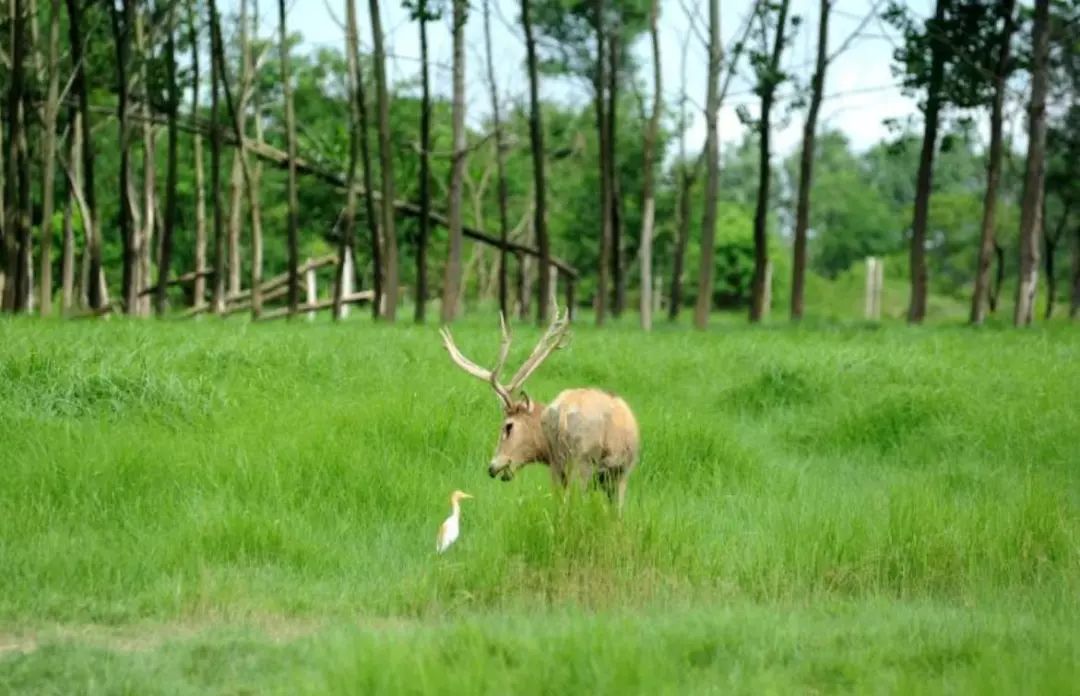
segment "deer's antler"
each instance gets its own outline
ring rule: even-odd
[[[567,309],[561,316],[557,306],[552,300],[552,308],[554,312],[554,319],[527,359],[512,377],[508,389],[511,394],[520,389],[529,377],[550,355],[556,349],[562,347],[569,329],[569,317]]]

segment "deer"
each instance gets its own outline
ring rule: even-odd
[[[463,355],[456,345],[448,328],[443,327],[440,332],[444,346],[454,364],[468,374],[489,384],[498,398],[504,414],[494,455],[488,467],[489,477],[510,481],[521,468],[531,464],[543,464],[549,467],[553,486],[566,490],[573,482],[583,487],[594,485],[602,489],[621,514],[629,476],[638,463],[640,436],[636,419],[627,402],[614,393],[596,388],[573,388],[562,391],[548,405],[532,400],[522,389],[525,382],[556,349],[563,347],[569,328],[568,312],[560,316],[556,307],[554,318],[528,358],[505,385],[499,379],[507,359],[511,340],[504,315],[500,313],[501,342],[495,367],[485,369]]]

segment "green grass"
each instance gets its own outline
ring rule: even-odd
[[[599,493],[561,505],[542,467],[527,469],[509,485],[486,477],[500,415],[492,392],[451,366],[432,327],[227,322],[0,322],[0,693],[513,693],[1069,692],[1080,675],[1080,329],[1062,324],[1035,330],[834,326],[750,329],[728,321],[706,335],[664,326],[648,337],[624,324],[599,332],[586,326],[531,379],[530,394],[548,400],[564,387],[596,384],[621,392],[640,416],[644,447],[622,520],[613,518]],[[444,558],[433,555],[433,536],[453,488],[468,490],[461,539]],[[483,362],[495,356],[494,323],[472,319],[454,330],[462,349]],[[523,358],[538,332],[520,326],[512,360]]]

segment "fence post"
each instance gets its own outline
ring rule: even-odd
[[[313,305],[317,302],[317,289],[316,272],[314,268],[308,268],[305,273],[306,289],[306,304]],[[312,310],[306,313],[308,321],[314,321],[316,317],[316,312]],[[309,263],[312,260],[308,259]]]
[[[352,251],[349,246],[345,246],[343,258],[338,261],[343,264],[342,275],[342,296],[343,300],[340,313],[340,318],[348,318],[350,311],[350,305],[347,300],[354,293],[354,271]]]
[[[762,319],[768,317],[770,313],[772,300],[772,289],[773,267],[772,261],[768,260],[765,267],[762,306]]]
[[[864,307],[866,319],[871,320],[879,320],[881,315],[881,298],[883,283],[883,261],[875,257],[866,257],[866,293]]]

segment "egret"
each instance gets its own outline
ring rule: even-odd
[[[474,498],[472,496],[459,490],[455,490],[451,495],[450,499],[452,510],[451,515],[440,525],[437,536],[436,543],[436,549],[438,553],[443,553],[458,538],[459,532],[459,528],[460,508],[459,504],[461,500]]]

